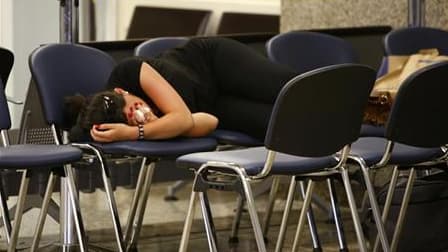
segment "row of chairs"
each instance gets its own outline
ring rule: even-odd
[[[366,137],[356,142],[354,152],[350,157],[351,160],[359,163],[364,177],[373,213],[377,223],[384,221],[387,217],[387,212],[389,207],[387,203],[381,221],[380,212],[375,200],[375,194],[372,184],[368,182],[370,168],[383,167],[387,164],[392,164],[396,167],[393,174],[391,188],[395,187],[398,171],[411,163],[420,163],[425,160],[431,160],[431,157],[437,157],[435,163],[444,162],[444,153],[442,148],[427,149],[423,150],[397,144],[394,151],[390,151],[391,145],[387,144],[386,152],[383,152],[387,137],[395,138],[394,134],[388,135],[385,127],[373,127],[369,125],[362,125],[361,136]],[[268,57],[278,63],[286,64],[297,69],[307,69],[303,72],[327,65],[338,64],[333,58],[341,58],[344,52],[346,57],[354,61],[356,56],[352,48],[345,41],[339,41],[333,37],[319,34],[305,34],[301,32],[291,32],[293,33],[282,34],[270,40],[267,45]],[[446,31],[428,28],[414,28],[394,31],[385,38],[386,54],[409,54],[414,53],[423,48],[442,48],[446,47],[443,41],[448,37]],[[247,156],[251,152],[246,150],[233,153],[218,153],[194,154],[179,159],[180,166],[189,166],[193,162],[193,167],[198,168],[208,160],[223,160],[223,163],[206,165],[202,166],[196,176],[204,176],[202,172],[206,173],[214,167],[223,165],[229,168],[228,164]],[[185,42],[184,38],[165,38],[148,41],[136,49],[137,54],[146,55],[144,50],[154,46],[159,48],[155,51],[167,49],[163,45],[171,47],[170,43],[179,44]],[[283,239],[290,206],[294,192],[295,185],[292,181],[288,197],[288,201],[277,246],[277,250],[281,249]],[[397,228],[392,240],[392,250],[396,250],[400,230],[404,217],[400,217]],[[432,70],[432,75],[427,73],[423,75],[424,82],[436,79],[437,72],[443,72],[443,66],[438,70]],[[362,231],[359,223],[355,220],[357,233],[361,249],[365,249]],[[384,250],[389,250],[388,242],[383,228],[378,224]],[[209,201],[203,199],[206,187],[197,185],[193,195],[197,192],[202,196],[201,203],[205,204]],[[181,250],[185,250],[188,237],[189,224],[185,224],[184,237],[181,244]],[[209,245],[213,248],[216,244],[213,238],[209,236]],[[424,34],[425,40],[411,40],[412,37],[420,38]],[[249,177],[257,178],[257,175],[264,177],[265,174],[251,174]],[[200,181],[195,183],[203,185],[205,178],[201,177]],[[441,143],[434,140],[434,146],[441,147]],[[262,235],[266,237],[267,220]],[[245,160],[240,166],[248,165],[249,160]],[[304,62],[315,66],[303,66]],[[195,204],[191,203],[190,210],[194,209]],[[425,163],[424,169],[432,168]],[[341,250],[345,248],[345,244],[340,244]],[[407,203],[405,199],[403,203],[403,210]],[[214,230],[209,225],[206,230]],[[291,57],[291,55],[299,55],[302,57]],[[256,234],[260,235],[260,230],[256,230]],[[271,171],[271,175],[275,175],[275,171]],[[240,190],[241,194],[248,193]],[[260,162],[259,158],[253,162]],[[411,189],[407,188],[407,195]],[[356,208],[352,207],[352,214]],[[375,247],[379,244],[377,239]],[[413,41],[410,46],[408,41]],[[215,184],[210,188],[216,188]],[[221,188],[227,188],[221,184]],[[388,154],[381,158],[384,153]],[[320,50],[309,50],[311,48]],[[209,208],[205,205],[203,209]],[[434,165],[434,161],[429,164]],[[261,243],[259,238],[257,243]]]
[[[425,136],[416,143],[407,139],[409,132],[402,129],[403,123],[410,118],[415,122],[413,114],[409,112],[409,100],[423,99],[421,90],[423,81],[430,81],[440,97],[444,94],[440,81],[446,71],[443,63],[425,69],[410,77],[408,91],[404,92],[403,105],[394,105],[391,118],[399,118],[388,123],[385,137],[362,138],[353,144],[351,152],[349,145],[358,138],[361,125],[362,110],[374,80],[375,71],[367,67],[347,62],[338,62],[318,70],[310,71],[290,81],[280,95],[275,106],[264,146],[247,149],[222,152],[210,152],[183,156],[177,161],[180,167],[196,168],[194,187],[180,250],[186,250],[194,203],[195,193],[199,194],[207,216],[206,227],[210,249],[215,251],[217,246],[206,196],[206,189],[237,189],[247,203],[256,235],[259,251],[265,251],[265,245],[248,181],[261,179],[271,175],[291,175],[294,181],[309,177],[309,172],[330,178],[339,173],[343,177],[361,250],[366,248],[348,178],[346,166],[347,159],[360,162],[369,194],[372,207],[377,208],[373,190],[369,189],[368,168],[382,167],[389,158],[381,158],[384,146],[391,148],[395,140],[404,144],[428,147],[438,147],[444,145],[444,135],[433,129],[429,137],[425,131]],[[62,97],[78,92],[86,94],[102,89],[114,63],[108,55],[94,49],[78,45],[60,44],[44,46],[35,50],[30,58],[30,66],[42,100],[46,120],[52,127],[58,146],[10,146],[0,153],[0,167],[6,169],[22,169],[33,172],[36,167],[56,167],[50,170],[53,174],[44,202],[51,196],[52,182],[55,175],[67,176],[72,207],[75,213],[78,238],[82,249],[87,250],[87,246],[70,166],[60,169],[59,164],[82,160],[82,150],[102,161],[105,154],[144,157],[125,233],[123,234],[108,176],[110,171],[104,162],[100,162],[119,251],[124,251],[135,246],[145,209],[155,162],[162,159],[175,157],[189,153],[215,150],[219,139],[228,136],[235,137],[235,132],[218,131],[214,137],[198,139],[179,139],[160,142],[145,141],[141,142],[123,142],[107,144],[94,143],[72,146],[65,145],[60,133],[63,124]],[[396,145],[400,148],[394,148],[390,160],[394,164],[401,165],[404,159],[407,165],[424,161],[429,155],[441,157],[441,148],[422,149]],[[241,180],[229,186],[208,179],[208,173],[230,173],[237,173]],[[434,99],[420,107],[418,111],[425,111],[425,120],[413,132],[419,132],[433,123],[432,113],[427,113],[425,108],[436,108],[440,99]],[[10,235],[10,251],[14,251],[20,225],[21,211],[18,206],[13,229],[6,232]],[[384,250],[388,250],[387,237],[381,232],[380,209],[373,209]],[[300,227],[309,205],[313,183],[309,183],[300,220]],[[40,217],[33,249],[37,246],[46,208],[44,204]],[[6,105],[1,112],[4,132],[10,127],[8,111]],[[31,176],[29,172],[24,174],[19,203],[24,200],[23,193],[26,193],[26,180]],[[410,151],[421,154],[418,159],[409,160],[406,155]],[[259,157],[252,160],[246,160],[238,166],[233,165],[243,157],[249,157]],[[8,226],[8,215],[3,204],[4,227]],[[293,197],[295,181],[291,183],[288,199]],[[315,118],[309,116],[309,108],[316,108]],[[307,103],[315,104],[320,98],[322,107],[311,106]],[[24,163],[23,155],[31,155],[28,163]],[[324,90],[315,94],[316,99],[309,99],[315,90]],[[2,133],[3,143],[8,143],[6,133]],[[438,118],[439,126],[444,125],[443,118]],[[268,165],[264,165],[264,155],[268,156]],[[277,246],[281,249],[281,234]],[[372,143],[379,149],[371,149]],[[45,155],[49,150],[52,156]],[[221,162],[205,162],[211,160]]]

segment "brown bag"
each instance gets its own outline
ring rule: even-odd
[[[384,125],[386,122],[396,94],[400,86],[407,77],[416,71],[426,66],[439,62],[448,60],[448,56],[440,55],[437,49],[424,49],[419,51],[419,53],[407,56],[402,56],[392,55],[387,57],[388,68],[385,75],[377,79],[370,95],[364,115],[364,123],[376,125]]]

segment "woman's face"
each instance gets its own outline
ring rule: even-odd
[[[125,102],[125,106],[123,108],[123,113],[127,120],[129,125],[133,125],[144,124],[154,120],[159,119],[152,111],[148,104],[142,99],[125,91],[119,91],[123,96]]]

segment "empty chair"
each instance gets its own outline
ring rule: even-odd
[[[289,66],[299,73],[302,73],[322,67],[330,65],[346,63],[354,63],[358,62],[358,58],[357,54],[349,42],[334,36],[321,33],[300,31],[291,31],[293,32],[282,33],[275,36],[268,41],[266,45],[268,57],[271,61]]]
[[[36,49],[30,56],[30,68],[36,83],[38,92],[42,100],[43,109],[46,121],[55,129],[60,129],[64,124],[64,114],[63,97],[79,94],[89,95],[104,89],[110,74],[115,64],[114,60],[108,55],[97,49],[75,44],[50,44]],[[110,184],[110,173],[103,173],[108,199],[108,203],[113,215],[115,237],[118,243],[120,252],[135,247],[139,234],[145,211],[156,161],[163,159],[172,159],[178,156],[193,152],[213,150],[216,146],[216,140],[209,138],[177,138],[172,140],[160,141],[124,141],[109,143],[102,143],[92,142],[77,145],[91,147],[107,156],[132,157],[142,157],[142,163],[135,191],[129,212],[125,233],[122,234],[120,222],[117,214],[115,202]]]
[[[378,77],[386,74],[389,66],[388,63],[387,56],[394,55],[409,55],[417,53],[423,49],[437,49],[441,55],[448,55],[448,31],[442,30],[437,28],[423,27],[406,27],[393,30],[384,36],[384,50],[385,56],[382,61],[380,68],[378,72]]]
[[[427,27],[408,27],[404,28],[396,29],[387,34],[384,39],[385,53],[387,55],[408,55],[416,53],[422,49],[429,49],[433,48],[438,49],[439,53],[443,55],[448,55],[448,31],[440,29]]]
[[[0,169],[7,170],[22,171],[22,178],[19,191],[14,219],[14,225],[11,227],[4,189],[0,184],[0,196],[1,212],[5,233],[5,237],[8,244],[8,251],[16,251],[25,200],[31,175],[36,172],[42,173],[46,171],[49,175],[49,180],[42,209],[47,207],[55,182],[56,178],[62,176],[67,178],[68,184],[68,199],[72,210],[74,214],[76,231],[81,251],[87,251],[85,233],[79,208],[78,198],[75,189],[74,179],[70,163],[82,160],[82,151],[78,148],[67,145],[28,145],[24,144],[10,145],[8,137],[8,130],[11,126],[10,117],[3,86],[0,79],[0,123],[1,137],[3,146],[0,149]],[[41,228],[36,231],[36,236],[40,235]],[[46,215],[41,211],[40,216]]]
[[[347,41],[338,37],[322,33],[301,31],[292,31],[279,34],[267,41],[266,46],[268,58],[272,61],[280,64],[287,65],[299,73],[305,72],[326,66],[347,63],[358,63],[358,57],[357,53],[351,44]],[[366,134],[371,135],[383,134],[381,128],[369,125],[363,125],[361,132],[362,135]],[[314,225],[309,222],[313,243],[316,249],[320,248],[320,243]],[[265,237],[268,230],[270,214],[267,214],[264,220],[264,229]],[[345,239],[340,237],[341,244],[339,245],[342,250],[346,248]],[[271,204],[268,206],[267,213],[270,213],[272,210],[274,199],[270,199]],[[272,186],[271,194],[273,198],[276,194],[276,186]],[[314,197],[314,201],[322,208],[326,208],[319,202],[319,198]],[[310,208],[310,222],[313,214]],[[333,213],[339,211],[336,209],[331,209]],[[338,232],[338,235],[343,236],[343,232]],[[337,198],[333,194],[332,200]],[[328,187],[333,187],[330,182]],[[338,230],[343,230],[341,226]],[[339,224],[338,220],[335,222]]]
[[[347,172],[345,165],[345,161],[350,149],[350,144],[358,138],[362,120],[363,110],[374,81],[375,71],[365,66],[354,64],[343,64],[318,69],[295,77],[284,86],[277,99],[271,117],[265,139],[264,146],[229,151],[196,153],[183,156],[176,160],[179,167],[195,169],[195,177],[189,207],[179,251],[187,251],[189,236],[194,214],[196,195],[199,194],[210,251],[216,251],[218,247],[210,209],[207,197],[207,190],[212,189],[228,191],[237,191],[246,201],[257,244],[258,251],[266,251],[265,243],[254,203],[250,182],[261,180],[271,175],[284,175],[291,176],[291,187],[294,192],[296,179],[312,179],[306,175],[321,176],[331,179],[330,175],[341,174],[347,194],[361,251],[366,251],[366,246]],[[230,177],[221,181],[215,181],[207,176],[216,173]],[[332,156],[342,150],[342,157]],[[310,193],[313,184],[311,181],[307,186]],[[300,219],[303,223],[303,211]]]
[[[266,44],[267,52],[269,59],[275,62],[289,66],[299,73],[301,73],[321,67],[330,65],[346,63],[358,63],[358,58],[357,53],[350,43],[340,38],[330,35],[316,32],[294,31],[279,34],[270,39]],[[384,133],[384,128],[371,125],[362,125],[361,135],[374,136],[382,136]]]
[[[394,167],[382,216],[382,221],[386,221],[388,212],[392,199],[393,193],[400,171],[407,170],[409,174],[406,190],[403,197],[403,202],[394,233],[391,240],[391,251],[396,251],[398,245],[399,237],[413,183],[416,173],[416,169],[429,169],[438,163],[446,163],[446,145],[448,141],[448,133],[446,129],[448,125],[447,117],[439,116],[444,113],[444,109],[448,88],[445,81],[448,77],[448,62],[442,62],[422,68],[409,76],[400,87],[395,100],[386,125],[385,138],[375,137],[362,137],[352,145],[352,154],[350,158],[356,161],[361,166],[365,180],[369,178],[368,171],[385,167],[386,165]],[[372,186],[366,186],[371,199],[376,197]],[[373,203],[372,210],[374,215],[378,214],[377,206]],[[378,241],[374,244],[377,249]]]

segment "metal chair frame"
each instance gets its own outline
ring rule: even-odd
[[[217,251],[218,247],[206,191],[210,189],[236,191],[247,203],[248,210],[255,235],[258,251],[266,251],[265,243],[262,230],[258,219],[250,183],[275,175],[288,175],[294,178],[301,177],[310,179],[314,176],[332,176],[337,173],[342,174],[361,251],[367,251],[366,245],[345,164],[350,148],[350,143],[358,137],[361,124],[362,110],[373,83],[375,74],[372,69],[354,64],[342,64],[344,65],[331,66],[320,69],[298,76],[285,85],[278,98],[274,108],[265,142],[265,147],[255,147],[246,149],[217,152],[197,153],[184,156],[177,159],[178,166],[192,168],[196,173],[179,251],[186,251],[195,209],[196,195],[199,195],[204,222],[210,251]],[[340,142],[336,147],[333,143],[327,146],[331,142],[327,138],[319,135],[320,140],[325,139],[325,144],[314,144],[318,138],[298,137],[308,129],[315,130],[314,120],[304,120],[303,116],[309,114],[302,105],[306,105],[308,92],[325,89],[329,92],[337,91],[336,86],[343,83],[352,83],[355,89],[366,87],[360,96],[351,96],[347,94],[340,94],[346,99],[360,99],[359,109],[355,113],[351,102],[350,114],[344,107],[344,113],[336,113],[344,118],[339,120],[355,123],[340,128],[341,134],[351,135],[350,140],[346,139],[344,145]],[[329,157],[328,163],[317,165],[314,170],[303,163],[303,159],[295,160],[294,157],[306,156],[310,155],[311,159],[321,161],[323,157],[323,149],[309,152],[305,149],[318,145],[326,150],[325,155],[341,152],[340,157]],[[209,178],[209,174],[225,174],[235,179],[230,181],[216,181]],[[352,74],[347,73],[343,75],[361,79],[338,81],[337,73],[332,77],[332,73],[354,70]],[[306,203],[301,215],[297,233],[299,235],[307,210]],[[305,202],[310,200],[313,182],[309,182]],[[323,112],[331,101],[326,101],[322,108],[318,107],[317,111]],[[284,152],[294,156],[293,160],[285,161],[290,156],[286,156],[280,152]],[[314,103],[318,99],[335,99],[335,98],[315,96]],[[287,163],[289,168],[285,172],[280,168]],[[311,169],[310,171],[297,170],[300,164],[302,169]],[[281,244],[277,243],[277,251],[281,250]],[[287,221],[285,217],[282,221],[282,227]],[[327,114],[325,118],[329,121],[331,116]],[[293,247],[297,249],[298,240]],[[320,86],[335,81],[330,85]],[[297,152],[291,150],[297,147]],[[349,114],[354,118],[348,119]],[[321,125],[328,125],[320,121]],[[315,118],[320,118],[318,113]],[[293,197],[288,197],[291,202]],[[289,188],[295,188],[294,184]]]

